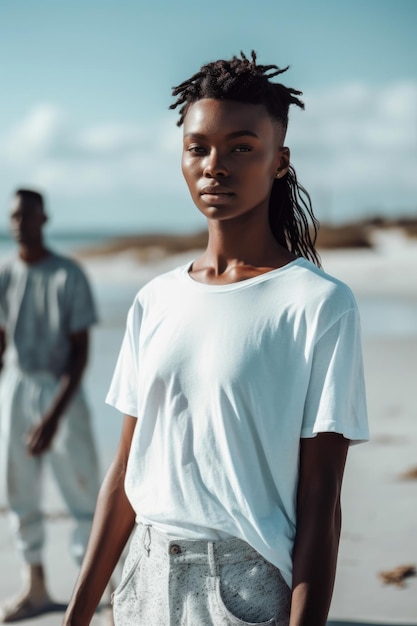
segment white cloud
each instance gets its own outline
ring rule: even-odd
[[[172,121],[162,120],[156,125],[112,123],[78,129],[74,129],[64,112],[51,105],[38,105],[23,119],[12,128],[0,144],[0,161],[4,169],[14,172],[29,183],[53,192],[75,197],[130,189],[147,191],[152,190],[158,191],[165,184],[178,188],[183,182],[178,180],[178,164],[180,132]]]
[[[144,128],[132,125],[114,124],[108,124],[89,128],[80,132],[76,138],[76,143],[80,152],[100,158],[107,156],[113,157],[119,154],[123,155],[128,152],[147,148],[149,141],[149,130]]]
[[[51,104],[39,104],[32,109],[26,117],[15,124],[9,131],[1,142],[0,155],[4,160],[14,162],[28,162],[41,158],[47,157],[52,151],[56,142],[61,141],[63,132],[65,135],[65,117],[62,111],[57,107]]]
[[[291,110],[287,142],[292,151],[292,159],[302,183],[313,192],[327,193],[338,211],[354,201],[364,207],[370,198],[376,207],[392,197],[402,204],[417,205],[417,82],[400,82],[378,87],[351,83],[309,93],[305,99],[306,111]],[[143,194],[157,198],[162,193],[186,196],[185,186],[180,173],[181,130],[175,126],[176,120],[169,116],[151,124],[139,121],[135,124],[122,122],[78,127],[75,120],[52,104],[44,103],[36,106],[0,139],[0,164],[3,174],[2,179],[10,184],[32,184],[58,197],[96,200],[96,206],[100,206],[100,199],[109,194],[123,198],[124,193]],[[0,192],[6,195],[11,190],[2,188]]]
[[[288,144],[293,146],[293,160],[301,164],[304,174],[318,185],[325,185],[341,190],[346,190],[354,186],[359,189],[376,185],[381,189],[397,186],[399,191],[417,192],[417,83],[399,83],[377,88],[361,85],[348,85],[314,94],[306,102],[306,112],[294,114],[288,135]]]

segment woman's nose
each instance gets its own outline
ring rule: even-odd
[[[228,176],[228,171],[223,159],[220,156],[217,151],[212,150],[207,156],[204,163],[203,174],[206,177],[210,178],[218,176]]]

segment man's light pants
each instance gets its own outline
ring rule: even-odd
[[[56,480],[61,493],[75,524],[71,542],[71,553],[78,564],[82,560],[90,530],[99,486],[99,476],[97,456],[91,425],[91,418],[82,390],[78,391],[61,419],[51,450],[38,457],[29,457],[25,445],[25,439],[30,428],[39,421],[41,417],[50,406],[58,387],[58,381],[48,373],[28,374],[10,366],[2,374],[0,384],[0,458],[2,479],[6,481],[5,487],[12,524],[16,537],[17,546],[25,562],[30,564],[41,563],[45,534],[41,504],[44,466],[49,465]]]

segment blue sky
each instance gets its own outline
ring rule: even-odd
[[[125,232],[152,230],[177,231],[198,229],[205,224],[191,202],[180,172],[181,131],[176,128],[177,113],[168,111],[172,88],[208,61],[256,49],[259,62],[292,66],[282,81],[304,92],[306,112],[292,111],[287,141],[300,180],[311,193],[316,213],[323,220],[344,221],[377,213],[391,215],[417,213],[417,0],[369,0],[342,2],[327,0],[261,0],[257,2],[214,0],[207,4],[191,1],[72,0],[66,3],[55,0],[2,0],[0,7],[0,82],[2,95],[0,109],[0,200],[4,209],[0,230],[7,227],[7,211],[12,191],[16,186],[32,186],[45,192],[51,217],[51,230],[77,230]]]

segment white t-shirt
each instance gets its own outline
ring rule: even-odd
[[[70,258],[51,252],[35,264],[27,264],[19,258],[14,258],[4,264],[0,269],[0,328],[4,329],[7,336],[5,362],[29,373],[36,372],[47,372],[59,377],[67,365],[71,344],[69,335],[88,328],[97,321],[96,310],[90,285],[81,267]]]
[[[295,532],[299,450],[300,438],[326,431],[336,432],[355,442],[368,439],[368,433],[358,312],[354,298],[349,288],[302,258],[283,267],[231,285],[208,285],[193,281],[186,265],[155,278],[139,291],[129,312],[126,331],[111,386],[106,401],[123,413],[139,418],[133,438],[125,482],[127,494],[139,520],[177,537],[215,539],[230,536],[242,538],[280,569],[289,586],[292,578],[292,549]]]

